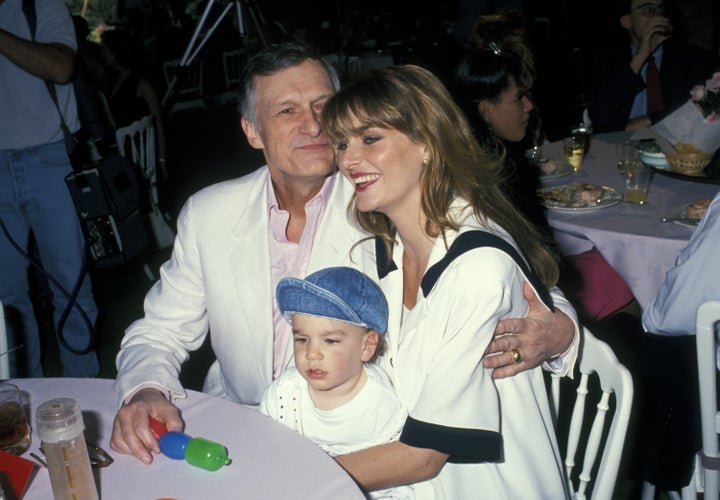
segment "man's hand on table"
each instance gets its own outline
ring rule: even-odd
[[[153,462],[152,453],[161,453],[158,444],[150,428],[150,417],[164,423],[169,431],[182,431],[183,425],[179,411],[160,391],[151,388],[143,389],[133,396],[131,400],[120,408],[114,420],[110,447],[117,452],[133,455],[146,464]]]
[[[524,295],[530,307],[528,315],[524,318],[515,318],[500,320],[495,328],[495,336],[488,347],[483,363],[484,368],[494,368],[493,378],[505,378],[538,366],[550,358],[566,351],[572,343],[575,333],[575,325],[571,318],[559,310],[551,313],[536,296],[531,286],[526,282],[524,286]]]

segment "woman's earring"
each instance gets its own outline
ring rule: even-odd
[[[482,117],[486,124],[488,129],[488,131],[491,137],[495,138],[495,133],[493,127],[492,122],[489,116],[485,115],[482,116]]]
[[[429,157],[425,157],[423,160],[423,166],[427,167],[430,163],[430,161]]]

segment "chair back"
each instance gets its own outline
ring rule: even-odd
[[[201,60],[197,60],[188,66],[181,65],[181,59],[167,61],[163,63],[163,70],[168,90],[164,99],[162,105],[166,106],[172,95],[172,105],[170,108],[170,113],[182,109],[193,109],[205,107],[203,76],[203,65]]]
[[[119,154],[129,159],[139,168],[149,185],[151,200],[154,206],[158,204],[157,174],[156,171],[156,155],[155,132],[152,115],[148,115],[140,119],[125,127],[120,128],[116,130],[116,141]]]
[[[718,452],[718,433],[720,416],[717,410],[716,377],[717,373],[717,348],[716,326],[720,319],[720,301],[714,300],[702,303],[698,308],[696,318],[696,342],[698,369],[702,448],[700,452],[700,459],[704,480],[704,499],[709,500],[717,500],[719,495],[718,490],[718,469],[720,469],[720,456]]]
[[[0,380],[10,379],[9,364],[9,359],[7,335],[5,324],[4,310],[3,307],[2,302],[0,302]]]
[[[587,329],[583,327],[579,369],[580,377],[577,383],[576,396],[571,416],[567,438],[567,449],[564,460],[566,477],[572,497],[585,500],[592,480],[592,500],[612,499],[630,417],[633,394],[633,384],[631,374],[617,359],[611,348],[604,342],[598,339]],[[601,391],[589,433],[584,427],[586,406],[589,392],[588,383],[592,374],[597,374]],[[560,386],[560,377],[553,375],[551,387],[551,397],[556,417],[559,410]],[[576,488],[572,477],[576,461],[582,460],[582,468],[579,474]],[[598,473],[593,480],[592,474],[601,451]],[[615,398],[615,409],[608,420],[611,398]],[[584,456],[578,456],[578,451],[584,449]]]
[[[140,170],[147,183],[150,205],[150,211],[148,215],[148,220],[157,248],[162,249],[170,246],[174,243],[175,234],[170,224],[170,217],[159,209],[159,198],[157,181],[155,133],[153,117],[149,115],[133,123],[116,131],[116,140],[119,153],[132,161]]]
[[[241,80],[242,74],[246,65],[254,50],[253,46],[249,45],[241,48],[223,53],[223,62],[225,85],[225,89],[232,92],[237,91],[237,87]]]

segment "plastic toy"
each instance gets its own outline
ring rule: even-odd
[[[177,431],[168,431],[165,424],[150,417],[150,427],[153,434],[158,441],[159,448],[164,455],[175,460],[185,460],[192,465],[210,471],[217,471],[225,465],[229,465],[232,460],[228,458],[226,448],[221,444],[202,438],[194,438],[184,433]]]

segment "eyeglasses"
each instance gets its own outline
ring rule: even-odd
[[[647,18],[665,14],[666,8],[664,4],[657,4],[647,3],[638,6],[630,10],[630,12],[637,10],[639,10],[642,16]]]
[[[100,468],[107,467],[113,463],[114,459],[103,449],[96,445],[86,441],[87,448],[91,466],[93,467]],[[30,453],[31,456],[43,466],[47,468],[47,464],[44,460],[34,453]],[[41,446],[40,451],[44,453],[44,452]]]

